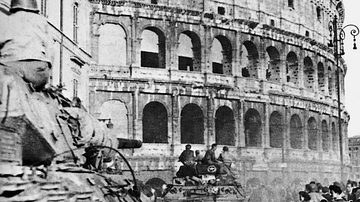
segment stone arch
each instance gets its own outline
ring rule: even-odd
[[[212,68],[212,72],[215,73],[229,75],[233,74],[232,73],[232,46],[230,41],[227,37],[220,35],[219,35],[214,38],[211,48]]]
[[[104,123],[108,123],[109,121],[113,124],[113,128],[109,131],[109,135],[114,138],[130,138],[128,127],[129,122],[128,117],[128,111],[126,105],[122,102],[118,100],[109,100],[104,102],[103,103],[99,109],[100,114],[99,116],[99,120],[104,121]]]
[[[178,57],[178,70],[197,71],[201,71],[201,42],[199,36],[195,33],[191,31],[185,31],[180,34],[179,38]]]
[[[324,66],[322,62],[319,62],[318,65],[318,73],[317,71],[318,77],[318,85],[319,91],[322,91],[320,92],[325,93],[325,73]]]
[[[246,112],[245,117],[244,127],[245,131],[245,138],[246,146],[256,147],[260,147],[262,142],[262,125],[260,113],[255,109],[250,109]]]
[[[308,134],[308,148],[311,150],[318,150],[318,134],[317,123],[314,117],[310,117],[308,120],[307,124],[308,124],[307,128]]]
[[[314,86],[314,70],[313,63],[310,57],[308,56],[304,58],[304,85],[307,89],[312,90],[313,90]]]
[[[147,27],[142,31],[141,36],[141,66],[144,67],[159,68],[163,68],[163,70],[166,66],[165,61],[166,63],[166,39],[163,31],[156,27]]]
[[[181,143],[184,144],[188,143],[191,144],[203,144],[204,142],[204,117],[203,112],[199,106],[195,104],[191,103],[186,105],[185,105],[181,112]]]
[[[143,142],[146,143],[168,143],[168,120],[167,111],[163,104],[159,102],[154,101],[149,103],[144,107],[143,112],[142,123],[143,127],[142,132],[143,130]]]
[[[222,106],[216,111],[215,118],[215,125],[216,143],[220,145],[229,145],[234,146],[235,144],[235,123],[233,110],[226,106]]]
[[[282,115],[277,111],[275,111],[271,113],[269,121],[270,122],[269,125],[270,143],[270,147],[275,148],[282,148],[283,144],[283,124]]]
[[[243,42],[240,53],[241,61],[242,72],[242,76],[245,77],[258,78],[258,72],[259,54],[256,45],[251,41],[247,41]]]
[[[332,123],[331,129],[332,133],[332,140],[333,146],[332,144],[333,151],[337,151],[338,149],[339,144],[338,143],[338,139],[339,139],[336,127],[336,125],[333,121]]]
[[[330,142],[329,135],[328,125],[326,121],[327,120],[323,120],[321,124],[321,128],[322,144],[322,150],[325,151],[329,151]]]
[[[127,45],[126,38],[126,33],[122,26],[112,23],[101,24],[98,31],[99,33],[99,40],[98,63],[101,65],[126,66],[126,62]]]
[[[299,84],[299,70],[298,59],[296,53],[292,51],[291,51],[287,54],[286,61],[286,79],[288,83],[291,83],[296,85]]]
[[[334,90],[333,84],[334,82],[333,77],[333,73],[331,68],[329,65],[328,70],[328,92],[331,97],[333,94],[333,88]]]
[[[295,114],[291,116],[290,123],[290,144],[291,148],[296,149],[302,149],[303,147],[303,128],[301,120],[299,116],[300,115]]]
[[[280,64],[280,55],[278,50],[273,46],[270,46],[266,48],[266,50],[267,54],[265,58],[267,66],[266,71],[266,75],[265,75],[267,80],[270,81],[276,82],[280,82],[281,77]]]

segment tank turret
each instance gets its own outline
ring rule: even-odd
[[[72,104],[72,102],[61,94],[61,87],[48,87],[39,91],[33,89],[30,83],[25,82],[21,77],[11,71],[12,66],[0,65],[0,149],[1,153],[0,160],[0,183],[4,185],[0,191],[0,201],[49,201],[53,200],[72,201],[151,201],[151,197],[142,194],[142,188],[138,184],[130,164],[118,149],[124,149],[141,148],[142,142],[138,140],[120,138],[113,140],[107,134],[109,130],[83,108]],[[123,170],[118,166],[120,161],[125,162],[129,169]]]

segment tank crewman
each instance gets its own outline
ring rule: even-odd
[[[224,145],[222,153],[219,155],[218,160],[222,162],[223,162],[223,163],[226,167],[230,169],[232,162],[232,158],[233,158],[231,154],[229,153],[229,149],[226,145],[225,147]]]
[[[212,144],[211,149],[207,150],[203,159],[202,158],[202,163],[207,165],[212,164],[217,164],[220,162],[216,159],[215,154],[215,152],[217,148],[217,144],[213,143],[215,144]]]
[[[191,145],[187,144],[185,147],[185,150],[183,151],[179,157],[179,161],[183,163],[183,165],[192,166],[194,166],[195,162],[195,159],[194,152],[195,151],[191,150]]]
[[[52,67],[52,55],[49,50],[52,40],[48,32],[48,24],[46,18],[38,13],[39,11],[36,0],[11,0],[10,16],[5,18],[0,19],[0,23],[1,27],[0,32],[0,64],[10,71],[22,77],[24,81],[28,82],[36,91],[40,91],[49,80],[51,65]]]
[[[201,155],[199,150],[196,150],[195,153],[195,159],[194,159],[197,164],[201,164],[201,162],[203,158],[203,156]]]

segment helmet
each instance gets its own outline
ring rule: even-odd
[[[11,12],[15,11],[16,10],[24,10],[36,12],[39,12],[39,7],[38,9],[37,1],[35,0],[11,0],[10,11]]]

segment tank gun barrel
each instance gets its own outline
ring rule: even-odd
[[[142,145],[142,141],[133,139],[119,138],[117,138],[118,142],[118,147],[116,148],[121,149],[125,149],[136,148],[140,148]]]

